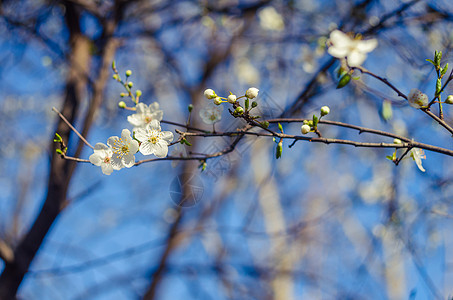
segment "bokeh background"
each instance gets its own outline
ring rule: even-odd
[[[364,74],[342,89],[336,89],[338,62],[326,53],[326,39],[334,28],[378,39],[379,45],[368,57],[363,67],[387,79],[406,95],[414,87],[434,96],[436,74],[425,58],[432,58],[435,50],[444,52],[443,63],[449,62],[453,39],[453,4],[449,1],[414,1],[372,0],[358,1],[314,0],[272,1],[256,0],[188,1],[6,0],[0,2],[0,273],[0,298],[8,299],[17,292],[18,299],[445,299],[453,296],[453,262],[452,157],[426,151],[425,172],[421,172],[409,156],[397,166],[385,158],[392,150],[297,142],[291,149],[285,140],[282,159],[275,160],[275,144],[271,138],[244,138],[231,154],[207,161],[207,168],[202,173],[196,160],[172,166],[170,161],[152,162],[104,176],[99,168],[87,163],[72,163],[56,157],[53,136],[57,130],[68,143],[68,154],[87,159],[91,153],[51,110],[56,107],[94,144],[120,134],[123,128],[132,129],[126,118],[132,113],[118,108],[122,86],[112,79],[111,63],[114,59],[121,75],[130,68],[134,87],[143,91],[142,101],[147,104],[157,101],[164,112],[164,120],[185,123],[188,117],[187,105],[194,104],[191,125],[211,131],[197,113],[209,102],[202,95],[207,87],[226,97],[230,91],[240,96],[251,86],[259,88],[258,107],[263,116],[309,118],[325,104],[332,110],[326,119],[387,131],[451,150],[451,135],[383,84]],[[365,141],[391,142],[392,140],[334,127],[320,126],[323,136]],[[233,141],[228,138],[198,138],[187,151],[210,154],[223,149]],[[216,130],[233,130],[245,125],[229,115],[226,105]],[[285,133],[300,134],[300,124],[284,125]],[[176,205],[178,197],[195,200],[189,208]],[[451,107],[444,107],[446,123],[453,124]],[[189,185],[179,186],[180,178],[195,178]],[[391,113],[382,114],[384,101],[391,104]],[[163,129],[174,131],[176,127],[162,123]]]

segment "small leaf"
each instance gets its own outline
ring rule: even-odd
[[[317,126],[319,120],[317,116],[315,115],[313,115],[313,125],[312,125],[316,130]]]
[[[444,76],[446,73],[448,69],[448,63],[444,66],[445,67],[441,69],[441,76]]]
[[[342,88],[347,85],[350,81],[351,80],[351,76],[348,74],[346,74],[342,76],[339,81],[336,88],[338,89]]]
[[[283,133],[284,133],[282,125],[279,123],[278,124],[278,128],[282,134]]]
[[[426,59],[426,61],[427,61],[434,65],[435,67],[435,62],[434,61],[430,59]]]
[[[60,149],[56,149],[56,153],[62,155],[63,155],[63,151]]]
[[[62,140],[61,136],[57,133],[55,133],[55,137],[53,141],[56,142],[61,142]]]
[[[112,69],[115,70],[116,68],[116,63],[114,59],[112,62]]]
[[[249,100],[247,97],[245,100],[245,106],[244,104],[245,110],[248,110],[249,106]]]
[[[436,82],[436,95],[439,95],[441,90],[442,84],[441,80],[439,77]]]
[[[282,149],[283,149],[282,145],[282,141],[280,141],[277,146],[276,151],[276,159],[279,159],[282,155]]]
[[[393,156],[388,156],[390,155],[386,156],[386,158],[393,162]]]
[[[184,139],[181,141],[184,141],[182,142],[188,146],[192,146],[192,144],[191,143],[186,140],[188,139]]]

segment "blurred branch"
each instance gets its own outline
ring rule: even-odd
[[[14,253],[12,248],[2,239],[0,239],[0,259],[3,260],[5,264],[10,262],[14,260]]]

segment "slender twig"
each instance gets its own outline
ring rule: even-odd
[[[93,149],[95,148],[79,133],[65,117],[54,107],[52,107],[52,110],[58,114],[59,116],[68,126],[87,146]]]

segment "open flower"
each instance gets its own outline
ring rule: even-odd
[[[205,124],[213,124],[221,120],[223,110],[223,106],[218,106],[211,103],[207,105],[199,111],[199,114]]]
[[[418,148],[413,148],[411,151],[411,156],[415,162],[418,168],[423,172],[425,172],[425,169],[423,168],[421,159],[426,159],[426,155],[425,155],[423,150]]]
[[[103,173],[107,175],[110,175],[113,171],[114,170],[118,170],[122,168],[122,166],[112,164],[112,159],[113,153],[112,149],[108,146],[102,143],[97,143],[94,148],[94,153],[89,157],[89,161],[93,164],[97,166],[100,166]]]
[[[148,155],[153,154],[160,158],[166,157],[168,153],[168,147],[169,143],[173,140],[173,133],[169,131],[161,131],[160,122],[156,120],[152,120],[145,128],[138,128],[135,134],[135,136],[141,143],[139,147],[139,151],[144,155]]]
[[[352,67],[357,67],[361,65],[365,60],[367,56],[367,53],[373,51],[377,47],[378,43],[376,39],[362,40],[357,39],[353,39],[344,33],[338,30],[334,30],[330,35],[329,40],[330,45],[328,49],[328,53],[334,57],[342,59],[346,57],[348,65]]]
[[[131,138],[131,133],[127,128],[122,130],[121,138],[117,137],[118,136],[113,136],[108,139],[107,144],[111,147],[113,152],[112,161],[112,166],[123,166],[129,168],[133,166],[135,162],[135,154],[138,150],[139,146],[137,141]]]
[[[148,124],[153,120],[161,121],[163,117],[163,111],[159,109],[159,104],[156,102],[150,104],[149,106],[141,102],[136,105],[136,113],[127,117],[128,122],[134,126],[134,132],[137,128],[144,127]]]
[[[428,96],[420,91],[420,90],[414,88],[413,90],[412,88],[408,96],[408,101],[409,103],[412,107],[417,108],[426,107],[428,104]]]

